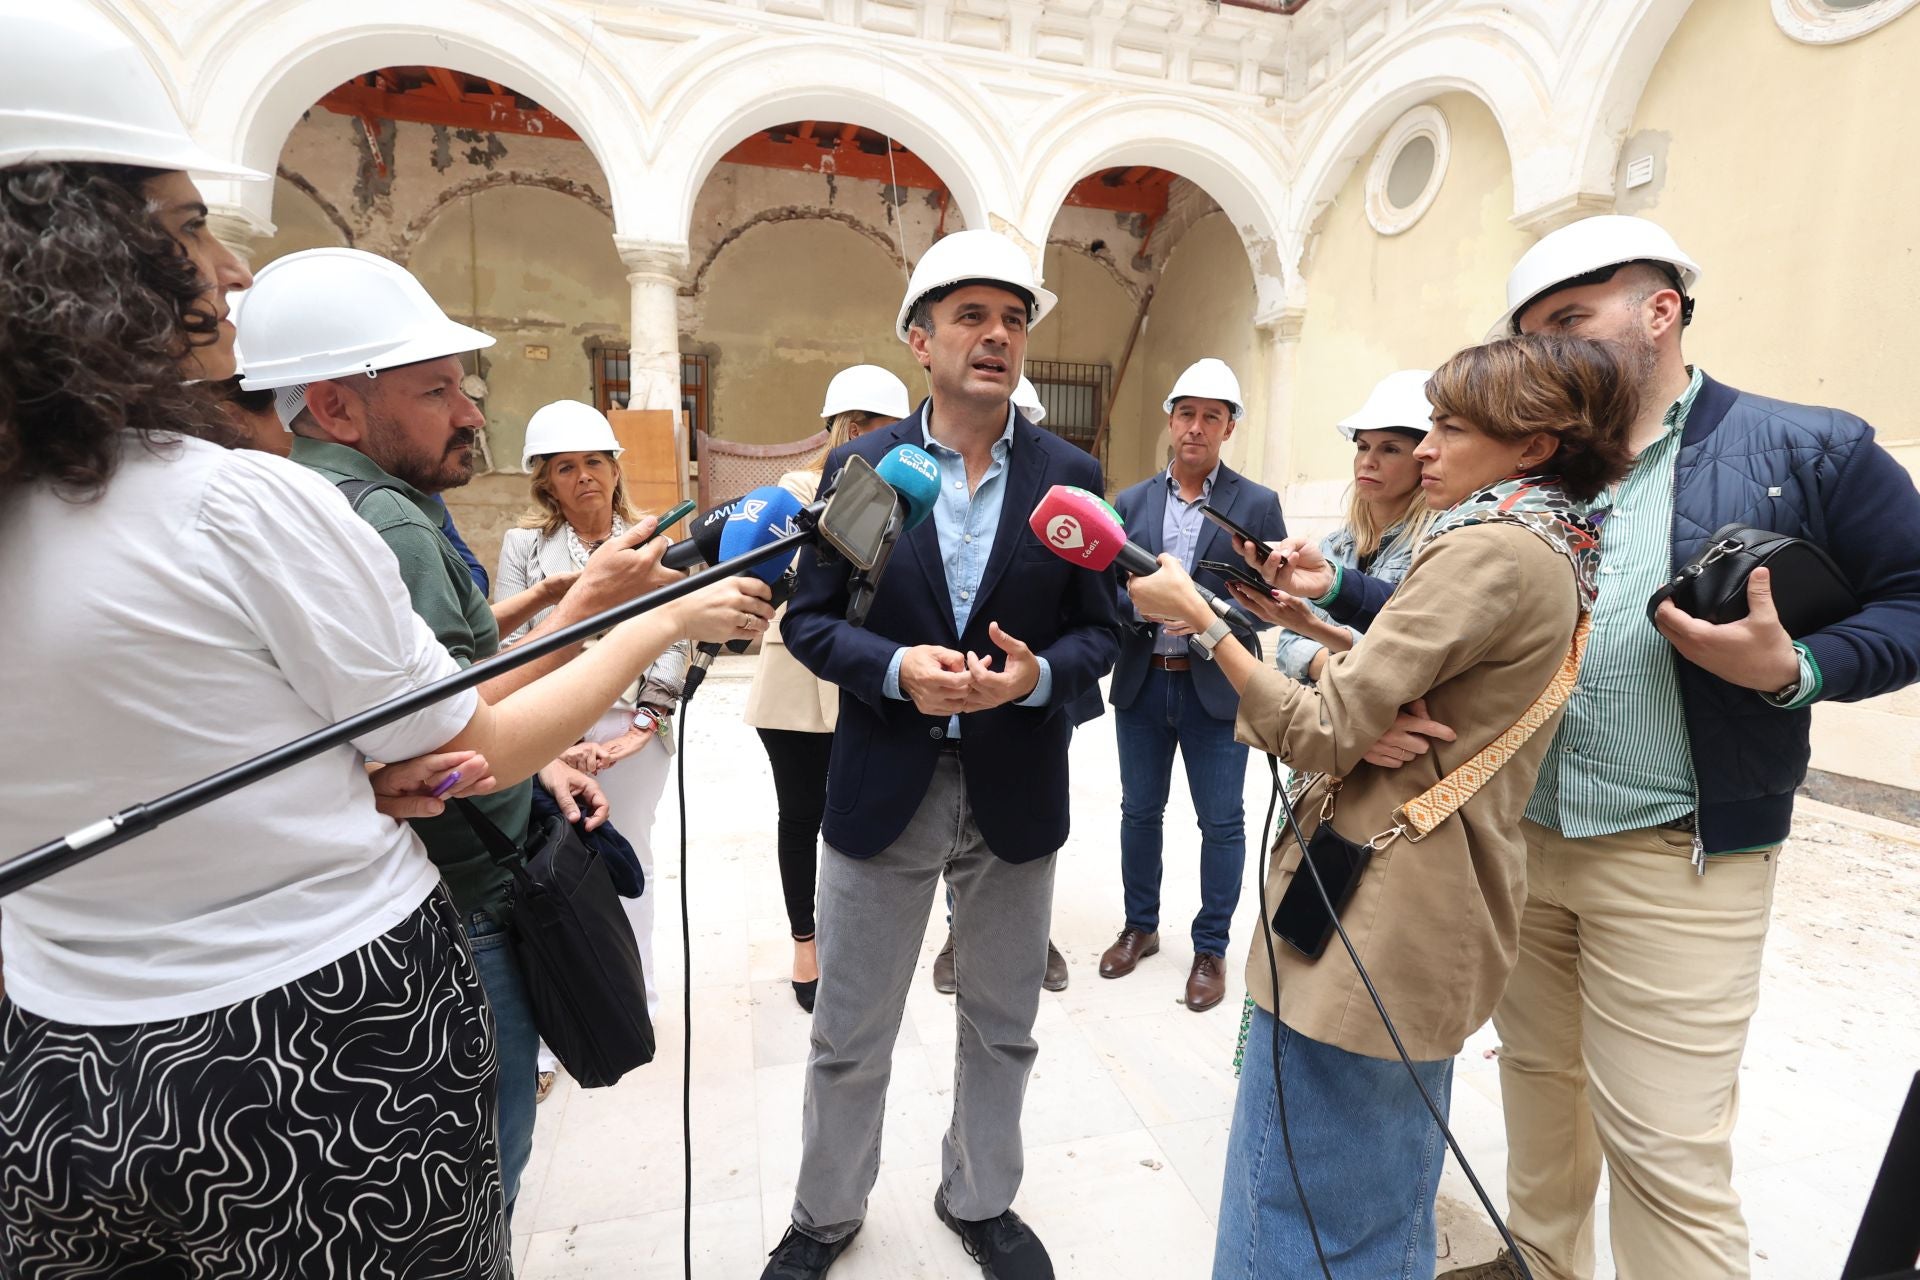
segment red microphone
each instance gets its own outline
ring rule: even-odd
[[[1128,575],[1149,575],[1161,568],[1151,553],[1127,539],[1120,516],[1104,499],[1088,490],[1057,484],[1048,491],[1029,517],[1029,529],[1056,554],[1070,563],[1099,572],[1115,566]],[[1232,606],[1196,583],[1194,588],[1220,618],[1229,617]]]

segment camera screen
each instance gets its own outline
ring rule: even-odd
[[[820,533],[858,569],[871,571],[879,561],[887,529],[895,510],[896,498],[892,489],[878,477],[872,466],[856,454],[848,458],[840,471],[833,494],[819,521]]]

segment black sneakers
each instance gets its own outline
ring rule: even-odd
[[[946,1204],[943,1190],[937,1190],[934,1205],[937,1216],[960,1237],[969,1255],[980,1264],[988,1280],[1054,1280],[1054,1271],[1047,1251],[1030,1228],[1011,1209],[994,1218],[980,1221],[961,1220],[953,1215]]]
[[[761,1280],[819,1280],[858,1233],[858,1228],[841,1239],[830,1244],[821,1242],[803,1233],[795,1226],[789,1225],[786,1233],[769,1256],[769,1262],[762,1273]]]

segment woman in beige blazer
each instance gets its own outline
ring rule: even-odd
[[[825,808],[827,767],[838,706],[839,689],[815,677],[787,652],[777,625],[784,608],[764,637],[745,712],[745,722],[757,729],[773,771],[778,806],[777,833],[778,864],[794,948],[791,978],[796,1001],[811,1013],[818,980],[814,911],[818,836]],[[828,443],[806,468],[785,474],[778,483],[806,505],[815,499],[828,452],[865,432],[889,426],[912,411],[907,388],[894,374],[878,366],[861,365],[842,370],[830,381],[822,411],[829,434]]]
[[[1324,818],[1345,839],[1374,848],[1339,916],[1395,1022],[1423,1086],[1445,1112],[1453,1057],[1491,1011],[1515,962],[1526,862],[1518,826],[1559,711],[1551,696],[1531,737],[1509,733],[1537,701],[1569,689],[1594,592],[1598,539],[1582,511],[1628,468],[1634,395],[1610,349],[1573,337],[1514,337],[1459,352],[1428,382],[1434,425],[1417,452],[1429,504],[1439,513],[1405,577],[1354,649],[1331,657],[1315,687],[1263,667],[1229,635],[1212,652],[1241,695],[1238,737],[1316,779],[1295,806],[1309,839]],[[1298,847],[1278,839],[1263,899],[1270,927],[1250,952],[1246,982],[1256,1004],[1231,1134],[1213,1277],[1222,1280],[1318,1275],[1315,1238],[1339,1276],[1433,1276],[1435,1253],[1433,1209],[1444,1152],[1435,1125],[1343,947],[1336,939],[1314,958],[1272,931],[1271,922],[1302,864]],[[1406,704],[1419,700],[1458,737],[1392,771],[1362,759]],[[1161,557],[1162,571],[1132,581],[1140,612],[1207,631],[1213,618],[1176,563]],[[1416,840],[1402,833],[1404,805],[1430,816],[1425,791],[1494,743],[1505,764],[1446,791],[1465,802]],[[1275,554],[1256,566],[1253,547],[1238,546],[1268,582],[1306,588]],[[1235,592],[1248,609],[1271,609],[1258,591]],[[1323,572],[1314,593],[1330,601],[1340,584]],[[1316,850],[1315,865],[1336,881],[1333,861]]]

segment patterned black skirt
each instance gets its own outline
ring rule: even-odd
[[[497,1155],[494,1029],[457,913],[441,889],[398,927],[344,958],[284,987],[210,1013],[159,1023],[94,1028],[51,1022],[0,1002],[0,1276],[39,1280],[106,1276],[494,1280],[510,1271]]]

